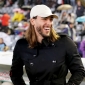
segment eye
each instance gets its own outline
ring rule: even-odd
[[[52,18],[51,16],[50,21],[53,21],[53,17]]]
[[[41,19],[43,20],[47,20],[47,17],[43,18]]]
[[[46,18],[42,18],[42,20],[45,20],[50,19],[48,20],[53,21],[53,17],[44,17]]]

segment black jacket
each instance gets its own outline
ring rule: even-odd
[[[84,15],[84,12],[85,8],[82,6],[77,6],[76,13],[77,17],[80,17]]]
[[[77,53],[77,48],[75,44],[73,42],[68,36],[64,35],[60,35],[60,38],[55,42],[54,43],[50,42],[49,43],[44,39],[42,42],[42,44],[38,44],[38,46],[32,49],[28,48],[28,41],[27,43],[26,39],[21,39],[17,41],[14,51],[13,56],[12,64],[10,72],[10,76],[12,81],[14,84],[15,85],[25,85],[25,84],[22,78],[23,72],[23,66],[24,64],[26,69],[27,75],[30,81],[30,85],[79,85],[83,79],[85,73],[84,68],[81,61],[81,56],[80,58],[78,51]],[[66,84],[66,76],[68,72],[68,68],[69,69],[72,75],[68,82],[68,84]]]

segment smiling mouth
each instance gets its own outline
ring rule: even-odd
[[[50,30],[50,28],[43,28],[46,30]]]

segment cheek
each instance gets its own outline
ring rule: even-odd
[[[0,45],[2,42],[3,41],[0,41]]]
[[[41,32],[41,28],[39,27],[36,28],[38,32]]]
[[[36,21],[35,24],[36,27],[41,27],[45,24],[41,21]]]

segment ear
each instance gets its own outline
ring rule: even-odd
[[[32,19],[34,18],[30,19],[31,24],[34,25],[34,19]]]

